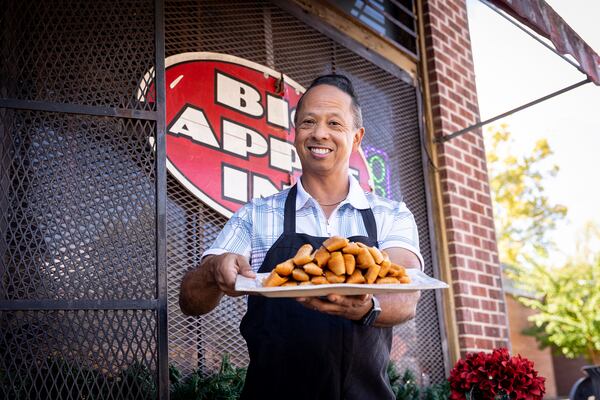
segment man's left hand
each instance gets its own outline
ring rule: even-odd
[[[346,296],[334,294],[330,294],[325,299],[317,297],[298,298],[297,300],[306,307],[310,309],[352,320],[359,320],[371,310],[372,306],[372,295],[367,294],[363,295]]]

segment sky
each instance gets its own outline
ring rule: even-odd
[[[548,180],[545,185],[551,202],[569,207],[567,217],[551,235],[560,249],[551,255],[559,264],[575,254],[575,239],[587,220],[600,224],[600,99],[600,87],[589,83],[578,88],[495,122],[507,124],[515,140],[515,154],[522,154],[532,147],[537,139],[546,137],[554,153],[550,161],[560,166],[557,176]],[[467,0],[469,20],[481,120],[490,118],[518,106],[585,79],[584,75],[557,55],[547,49],[478,0]],[[596,52],[600,52],[600,25],[597,20],[600,15],[600,0],[545,0]]]

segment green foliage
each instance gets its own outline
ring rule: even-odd
[[[397,400],[418,400],[422,399],[427,400],[447,400],[450,395],[450,384],[446,381],[441,384],[436,384],[426,387],[419,386],[412,371],[408,369],[401,375],[398,371],[394,364],[389,362],[387,370],[392,389]]]
[[[440,384],[435,384],[431,386],[426,388],[424,393],[423,400],[446,400],[450,398],[451,392],[449,382],[445,381]]]
[[[224,355],[218,373],[211,375],[205,375],[199,370],[193,372],[190,376],[183,380],[181,378],[181,374],[174,368],[170,369],[171,389],[170,398],[173,400],[235,400],[239,398],[244,384],[246,373],[246,369],[235,367],[231,364],[227,355]]]
[[[565,217],[567,209],[564,205],[552,204],[545,192],[544,183],[547,179],[555,176],[560,168],[556,165],[547,165],[553,152],[546,139],[537,140],[529,155],[518,155],[514,153],[515,144],[505,124],[497,128],[489,130],[486,138],[487,156],[487,164],[494,207],[494,214],[500,259],[503,264],[515,266],[527,266],[530,262],[547,256],[552,244],[547,235],[556,227],[556,223]]]
[[[592,239],[600,237],[600,229],[592,225],[586,227],[583,240],[579,242],[577,255],[564,266],[552,266],[548,258],[548,249],[553,245],[547,236],[567,211],[566,207],[551,204],[544,190],[545,179],[555,176],[558,171],[558,166],[545,167],[552,152],[546,140],[539,140],[529,156],[516,156],[512,147],[512,140],[506,126],[501,126],[498,130],[492,131],[488,145],[488,163],[500,257],[500,261],[506,266],[506,274],[518,287],[530,294],[517,300],[538,312],[529,318],[535,325],[524,332],[535,337],[542,346],[552,346],[571,358],[585,355],[593,362],[600,363],[600,292],[597,288],[600,281],[600,257],[593,252]]]
[[[113,378],[111,384],[108,386],[112,396],[105,396],[108,398],[118,398],[122,393],[126,393],[131,398],[151,400],[157,398],[156,376],[144,365],[135,361],[119,374]],[[105,398],[103,395],[101,398]]]
[[[539,140],[528,156],[515,156],[513,142],[505,125],[495,130],[491,130],[488,140],[488,168],[493,201],[500,260],[506,267],[505,271],[516,287],[525,291],[529,296],[517,298],[522,303],[538,312],[528,319],[535,324],[524,333],[534,336],[542,346],[552,346],[566,356],[573,358],[584,355],[593,362],[600,364],[600,292],[598,288],[600,280],[600,256],[594,252],[593,239],[600,239],[600,227],[588,225],[577,247],[577,254],[565,266],[552,266],[548,256],[548,250],[553,245],[547,234],[556,227],[556,223],[566,215],[567,209],[560,205],[553,205],[544,191],[544,181],[556,175],[558,166],[547,166],[552,151],[546,140]]]
[[[418,384],[412,371],[408,369],[401,376],[393,363],[390,363],[387,370],[392,388],[397,400],[418,400],[420,397],[420,389]]]
[[[564,206],[552,204],[545,192],[544,183],[547,179],[555,176],[559,169],[556,165],[548,166],[549,158],[553,153],[547,141],[543,139],[537,142],[529,155],[519,156],[514,153],[514,141],[505,125],[489,131],[487,147],[488,169],[492,194],[500,260],[505,267],[505,272],[518,288],[527,292],[529,296],[517,298],[522,303],[538,312],[529,318],[535,325],[524,332],[535,337],[542,346],[552,346],[568,357],[586,356],[595,363],[600,364],[600,277],[600,256],[593,252],[592,237],[600,238],[600,228],[589,225],[584,233],[584,240],[579,242],[576,256],[563,266],[553,266],[547,252],[553,245],[548,235],[566,214],[567,210]]]
[[[593,262],[570,262],[562,267],[549,270],[541,266],[537,266],[526,274],[517,275],[521,284],[527,286],[535,295],[531,298],[526,297],[518,298],[524,304],[538,312],[529,318],[536,326],[526,332],[536,337],[543,346],[552,345],[568,357],[573,358],[583,355],[596,364],[600,364],[600,290],[598,290],[600,279],[600,256]]]

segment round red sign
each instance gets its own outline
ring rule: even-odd
[[[166,58],[166,146],[168,171],[193,194],[206,204],[228,218],[244,204],[253,198],[269,196],[291,185],[301,173],[301,165],[293,145],[295,133],[293,119],[297,102],[305,89],[288,77],[266,67],[234,56],[205,52],[180,54]],[[365,190],[370,190],[368,169],[362,151],[352,153],[350,164],[351,171],[358,179]]]

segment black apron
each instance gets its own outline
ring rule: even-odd
[[[387,373],[392,337],[392,328],[365,327],[343,318],[308,309],[294,299],[268,298],[260,296],[248,296],[248,310],[241,323],[240,330],[247,343],[250,359],[246,380],[241,399],[246,400],[296,400],[334,400],[338,399],[377,400],[394,400]],[[258,272],[270,272],[277,264],[293,257],[301,245],[309,243],[316,249],[328,238],[295,233],[296,216],[295,211],[297,187],[293,186],[289,192],[285,203],[284,232],[268,251]],[[351,241],[363,243],[370,246],[377,246],[377,232],[375,219],[371,209],[360,210],[368,235],[350,237]]]

